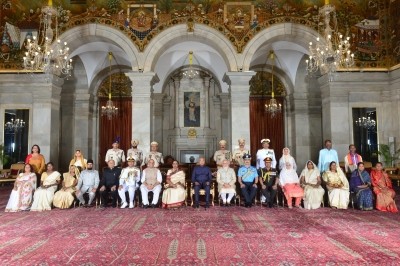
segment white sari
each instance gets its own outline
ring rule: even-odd
[[[335,173],[329,170],[324,172],[323,176],[323,180],[327,183],[328,194],[329,198],[329,203],[331,207],[335,207],[339,209],[347,209],[349,202],[349,184],[347,179],[342,170],[337,165],[337,172]]]
[[[302,185],[304,190],[304,208],[307,209],[316,209],[320,207],[323,200],[324,193],[325,193],[324,189],[323,189],[320,184],[318,187],[314,187],[311,185],[316,185],[318,182],[318,177],[320,176],[320,172],[316,165],[312,162],[313,164],[313,169],[308,170],[310,169],[307,168],[307,164],[312,161],[308,161],[300,176],[305,178],[304,179],[305,183],[307,183],[306,185]]]
[[[55,191],[57,190],[57,183],[60,179],[61,174],[59,172],[55,171],[48,175],[46,171],[42,174],[41,181],[43,182],[43,186],[51,186],[46,188],[40,187],[38,188],[34,194],[34,198],[33,203],[31,209],[31,211],[36,211],[51,210],[51,206],[53,201]]]

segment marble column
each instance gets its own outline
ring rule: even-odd
[[[230,86],[229,91],[231,99],[230,103],[231,107],[231,140],[230,147],[234,147],[236,145],[239,138],[243,138],[246,140],[246,144],[250,146],[250,120],[249,105],[250,87],[249,82],[252,77],[256,74],[254,71],[250,71],[246,72],[229,72],[225,73],[223,80],[225,82]]]
[[[130,72],[124,74],[131,79],[132,83],[132,138],[138,139],[140,143],[140,147],[144,152],[148,152],[149,150],[151,139],[152,111],[151,104],[153,89],[153,85],[159,81],[157,74],[153,72],[147,72],[143,73],[139,72]]]
[[[322,108],[322,140],[321,147],[324,147],[324,140],[329,139],[332,141],[333,149],[337,150],[339,155],[339,162],[344,155],[348,150],[348,146],[351,141],[351,134],[350,125],[352,118],[350,114],[351,108],[349,108],[349,94],[347,89],[343,88],[343,84],[336,82],[330,82],[327,75],[325,75],[318,79],[321,88]]]
[[[58,169],[59,161],[59,150],[60,128],[60,101],[61,87],[64,81],[56,76],[54,76],[47,82],[42,84],[42,90],[33,93],[33,114],[31,143],[40,145],[41,153],[45,156],[46,162],[51,161],[55,164],[55,169]]]

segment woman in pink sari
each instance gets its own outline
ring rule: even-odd
[[[393,189],[392,183],[389,177],[385,171],[383,171],[383,166],[381,162],[377,162],[375,168],[371,172],[371,179],[373,187],[373,190],[376,195],[376,209],[383,211],[393,212],[394,213],[398,211],[396,204],[394,200],[395,196],[395,192]]]
[[[299,179],[296,172],[293,168],[292,164],[290,162],[286,162],[284,167],[281,172],[279,176],[279,181],[285,196],[287,200],[288,207],[291,209],[292,207],[292,203],[294,197],[295,199],[295,207],[302,208],[300,205],[302,199],[304,195],[304,191],[301,187],[300,184]]]
[[[12,212],[25,211],[30,209],[32,203],[33,193],[36,188],[36,175],[33,171],[33,167],[29,164],[25,164],[24,173],[20,173],[16,179],[13,190],[12,191],[8,203],[6,207],[5,212]]]

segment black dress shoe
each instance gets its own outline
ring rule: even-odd
[[[209,205],[207,202],[205,206],[206,209],[211,207]]]
[[[195,204],[194,203],[193,208],[199,208],[199,204]]]
[[[149,205],[147,204],[145,205],[143,205],[144,210],[145,209],[149,208]]]
[[[156,208],[156,204],[151,204],[151,206],[150,204],[151,208]]]

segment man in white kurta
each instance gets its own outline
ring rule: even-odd
[[[320,171],[322,173],[328,170],[329,170],[329,164],[333,161],[337,163],[335,164],[339,164],[337,151],[333,149],[332,148],[332,142],[329,140],[325,140],[325,148],[321,150],[320,151],[319,153],[318,168]]]
[[[261,168],[265,168],[265,164],[264,160],[266,157],[270,157],[272,159],[272,163],[271,164],[272,168],[276,168],[277,161],[276,160],[275,153],[273,149],[269,149],[270,140],[268,139],[262,139],[261,142],[263,148],[258,150],[256,156],[256,167],[257,169]]]
[[[147,164],[147,168],[143,170],[142,175],[141,181],[142,185],[140,187],[142,198],[143,208],[147,208],[150,207],[154,208],[156,207],[158,203],[159,195],[161,191],[162,176],[160,170],[154,166],[155,163],[153,159],[150,159]],[[149,205],[148,194],[151,190],[153,193],[153,198],[152,203],[153,204]]]
[[[135,166],[140,167],[143,161],[143,151],[139,149],[138,148],[139,141],[137,139],[133,139],[131,142],[132,148],[128,149],[127,152],[127,157],[132,157],[135,161]]]
[[[224,140],[220,140],[219,143],[220,149],[215,152],[213,158],[216,163],[218,168],[221,168],[224,160],[228,160],[230,162],[232,158],[231,156],[231,152],[228,150],[226,150],[226,146],[227,142]]]
[[[127,161],[128,165],[128,167],[124,168],[121,173],[119,181],[119,184],[118,193],[122,201],[121,209],[122,208],[126,208],[128,205],[126,198],[126,193],[128,190],[129,198],[129,208],[134,208],[134,203],[135,191],[137,187],[137,185],[140,180],[140,169],[134,166],[135,164],[135,159],[131,157],[128,157]]]
[[[163,156],[162,153],[158,152],[158,143],[154,141],[150,143],[150,151],[145,157],[143,161],[142,165],[148,164],[149,161],[152,160],[154,161],[154,167],[158,168],[161,164],[164,164]]]
[[[116,167],[120,167],[123,165],[121,164],[125,162],[125,155],[123,150],[121,149],[119,149],[119,143],[118,141],[114,141],[112,145],[112,149],[109,149],[106,154],[105,158],[105,162],[108,163],[110,160],[114,160],[115,164]]]

